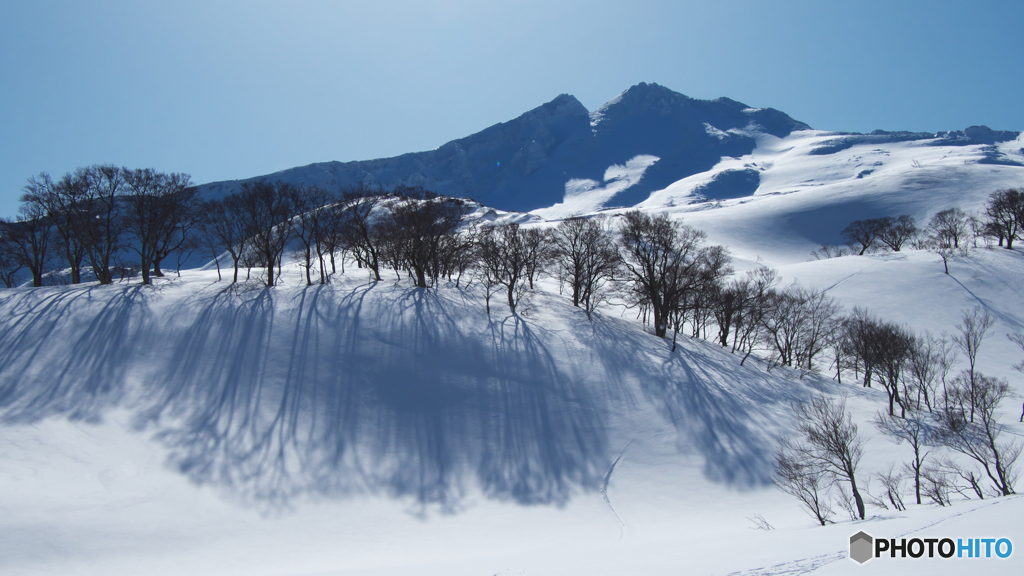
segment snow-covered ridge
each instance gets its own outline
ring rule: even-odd
[[[526,211],[551,206],[564,198],[565,185],[572,180],[602,180],[606,169],[649,154],[663,160],[641,183],[608,199],[605,204],[632,205],[646,198],[649,193],[681,178],[711,168],[722,156],[748,153],[755,145],[754,135],[762,133],[780,136],[808,127],[773,109],[755,109],[725,98],[709,101],[693,99],[658,85],[642,83],[627,90],[591,114],[573,96],[563,95],[510,121],[499,124],[426,152],[412,153],[393,158],[353,162],[325,162],[283,171],[265,177],[297,184],[317,184],[329,187],[344,187],[362,184],[391,188],[401,184],[424,187],[446,195],[472,198],[499,209]],[[207,195],[218,196],[235,191],[242,181],[210,183],[202,186]],[[726,134],[708,133],[705,123]]]

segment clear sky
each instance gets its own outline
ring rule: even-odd
[[[338,2],[96,1],[0,1],[0,215],[13,216],[26,178],[43,170],[57,176],[84,165],[104,163],[190,173],[197,183],[254,176],[319,161],[370,159],[429,149],[514,117],[563,93],[572,94],[591,110],[637,82],[655,82],[698,99],[727,96],[755,107],[775,107],[818,129],[851,131],[890,130],[939,131],[984,124],[997,129],[1024,130],[1023,1],[820,0],[567,2],[522,0],[511,2],[452,0]]]

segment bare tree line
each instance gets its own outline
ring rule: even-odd
[[[0,219],[0,255],[5,286],[14,285],[17,271],[24,269],[31,275],[33,286],[41,286],[45,275],[58,267],[69,270],[71,284],[81,283],[83,267],[88,266],[100,284],[111,284],[118,269],[136,268],[141,271],[144,283],[150,283],[150,275],[162,276],[161,263],[173,252],[191,248],[190,239],[200,220],[198,194],[187,174],[158,172],[151,169],[130,169],[107,165],[94,165],[54,179],[44,172],[29,179],[21,199],[22,203],[17,219]]]
[[[885,217],[854,221],[845,227],[840,234],[847,246],[824,245],[810,254],[815,258],[820,259],[890,250],[897,253],[905,246],[930,250],[941,256],[947,275],[949,262],[953,257],[966,254],[979,239],[1013,250],[1013,242],[1021,237],[1024,232],[1024,190],[1016,188],[994,191],[989,197],[983,209],[976,213],[969,213],[958,207],[947,208],[934,214],[923,228],[919,228],[912,216]]]
[[[794,407],[798,423],[795,437],[784,437],[776,453],[776,485],[799,500],[803,508],[822,525],[832,520],[837,503],[854,517],[864,519],[863,496],[876,506],[904,510],[905,483],[912,484],[914,502],[949,505],[951,493],[978,498],[1013,495],[1019,472],[1017,463],[1024,444],[1006,436],[1005,426],[999,421],[998,408],[1012,393],[1008,381],[985,375],[978,370],[977,355],[995,320],[983,307],[965,311],[953,335],[916,335],[907,327],[878,319],[858,308],[841,323],[836,341],[836,360],[847,358],[847,369],[862,378],[863,387],[879,383],[887,392],[888,410],[876,413],[873,423],[878,430],[897,444],[908,444],[909,458],[873,476],[883,486],[881,495],[860,494],[856,483],[857,465],[864,448],[864,440],[845,411],[845,403],[822,395]],[[952,377],[951,371],[959,356],[968,366]],[[1014,334],[1009,339],[1024,348],[1024,335]],[[836,490],[837,485],[849,485],[850,493]],[[1024,371],[1024,362],[1014,369]]]

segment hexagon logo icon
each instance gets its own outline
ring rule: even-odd
[[[865,563],[873,557],[873,538],[864,531],[861,531],[850,537],[849,557],[853,560],[860,564]]]

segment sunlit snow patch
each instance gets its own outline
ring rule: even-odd
[[[550,207],[532,211],[531,213],[546,219],[564,218],[601,209],[615,195],[639,183],[646,170],[660,159],[652,155],[637,155],[622,165],[615,164],[606,169],[602,183],[589,179],[572,179],[566,183],[564,201]]]

